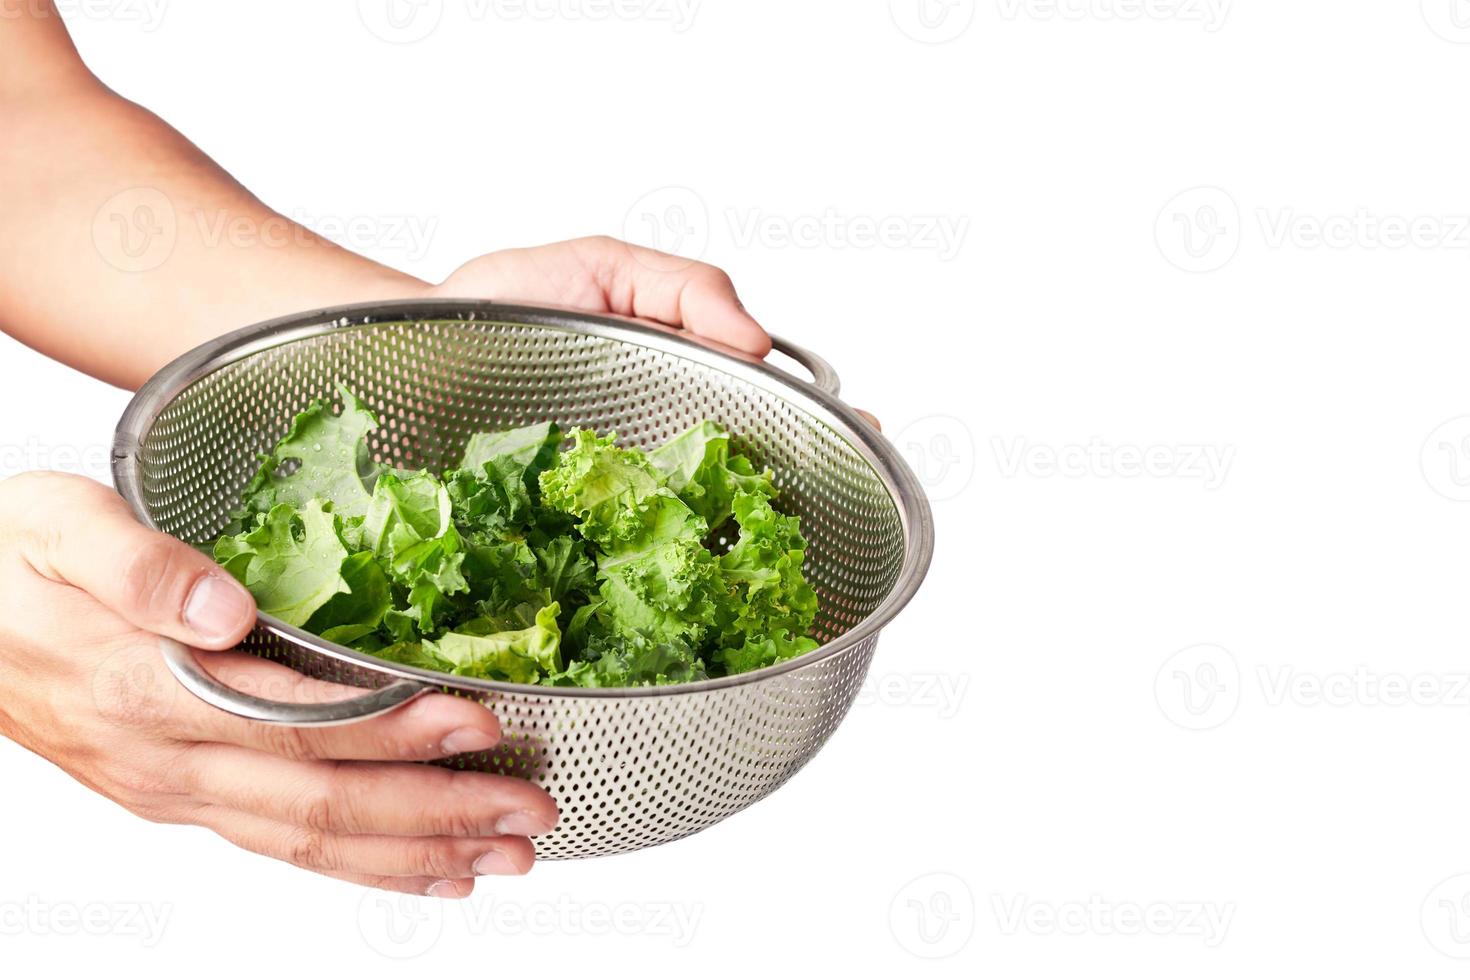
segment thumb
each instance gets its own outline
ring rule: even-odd
[[[744,307],[728,274],[715,266],[612,239],[596,238],[572,242],[594,274],[613,312],[660,321],[763,358],[771,349],[771,338]]]
[[[0,483],[0,525],[19,545],[20,554],[40,575],[84,591],[138,628],[205,649],[228,649],[242,640],[255,623],[256,605],[248,591],[208,557],[175,538],[141,526],[118,494],[92,480],[61,474],[25,474]]]

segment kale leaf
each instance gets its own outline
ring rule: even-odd
[[[618,445],[616,436],[544,422],[471,437],[458,467],[441,474],[395,470],[371,463],[365,438],[378,422],[357,396],[342,388],[343,413],[333,416],[318,402],[300,415],[248,485],[234,523],[214,545],[215,559],[253,592],[263,612],[364,653],[422,669],[515,683],[606,688],[682,684],[764,667],[811,652],[818,598],[801,573],[807,546],[797,518],[776,511],[774,475],[730,451],[730,434],[715,422],[703,421],[648,452]],[[722,557],[710,549],[711,539],[738,525],[738,539]]]

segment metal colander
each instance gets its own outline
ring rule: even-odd
[[[368,438],[375,459],[398,467],[439,469],[455,465],[470,434],[546,421],[617,431],[624,443],[651,447],[706,417],[730,429],[733,449],[776,472],[781,510],[800,516],[808,545],[806,574],[821,600],[814,633],[824,645],[806,656],[755,672],[671,688],[565,689],[480,681],[402,666],[331,644],[264,614],[242,648],[314,676],[372,690],[357,698],[328,705],[281,704],[225,688],[201,669],[187,648],[165,641],[164,659],[184,686],[214,706],[262,722],[297,725],[339,724],[382,713],[433,689],[478,699],[499,715],[505,738],[494,750],[444,759],[442,765],[529,777],[553,795],[562,813],[559,827],[535,842],[543,860],[631,851],[694,834],[770,794],[816,753],[846,714],[868,669],[879,631],[914,594],[929,564],[933,532],[928,506],[912,474],[889,443],[837,397],[837,378],[825,361],[782,341],[776,346],[814,374],[813,384],[764,363],[656,326],[617,318],[471,301],[417,301],[344,307],[273,321],[225,336],[178,359],[142,388],[120,421],[112,459],[116,486],[144,523],[193,543],[210,541],[222,530],[258,462],[314,399],[340,407],[336,387],[344,384],[372,407],[381,424]]]

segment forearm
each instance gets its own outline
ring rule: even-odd
[[[411,295],[426,287],[423,283],[340,248],[270,210],[168,124],[96,83],[84,70],[15,71],[0,80],[0,329],[46,354],[111,383],[134,388],[174,356],[222,332],[277,315],[344,302]],[[0,35],[17,30],[16,23],[0,21]],[[55,46],[43,65],[50,70],[57,60]]]

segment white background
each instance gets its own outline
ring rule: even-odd
[[[933,494],[939,546],[925,590],[884,635],[870,688],[821,756],[774,797],[693,839],[624,857],[540,866],[525,880],[486,879],[467,905],[418,904],[418,929],[390,936],[378,897],[234,850],[205,831],[144,824],[9,743],[1,747],[0,952],[8,970],[383,976],[401,967],[458,972],[740,977],[763,971],[962,976],[1462,975],[1470,935],[1469,855],[1467,588],[1470,583],[1470,395],[1465,305],[1470,261],[1464,98],[1470,76],[1470,5],[1461,0],[1245,2],[1214,0],[971,0],[694,3],[632,0],[601,19],[571,0],[492,4],[432,0],[395,33],[381,4],[104,0],[69,15],[83,53],[102,78],[175,124],[272,205],[389,262],[434,279],[480,251],[603,231],[700,255],[730,269],[756,316],[836,363],[850,401],[879,413]],[[45,466],[98,471],[125,396],[0,340],[0,471]],[[103,907],[102,935],[65,937],[24,911]],[[166,919],[160,936],[129,927],[139,908]],[[611,909],[633,927],[603,932],[585,920]]]

